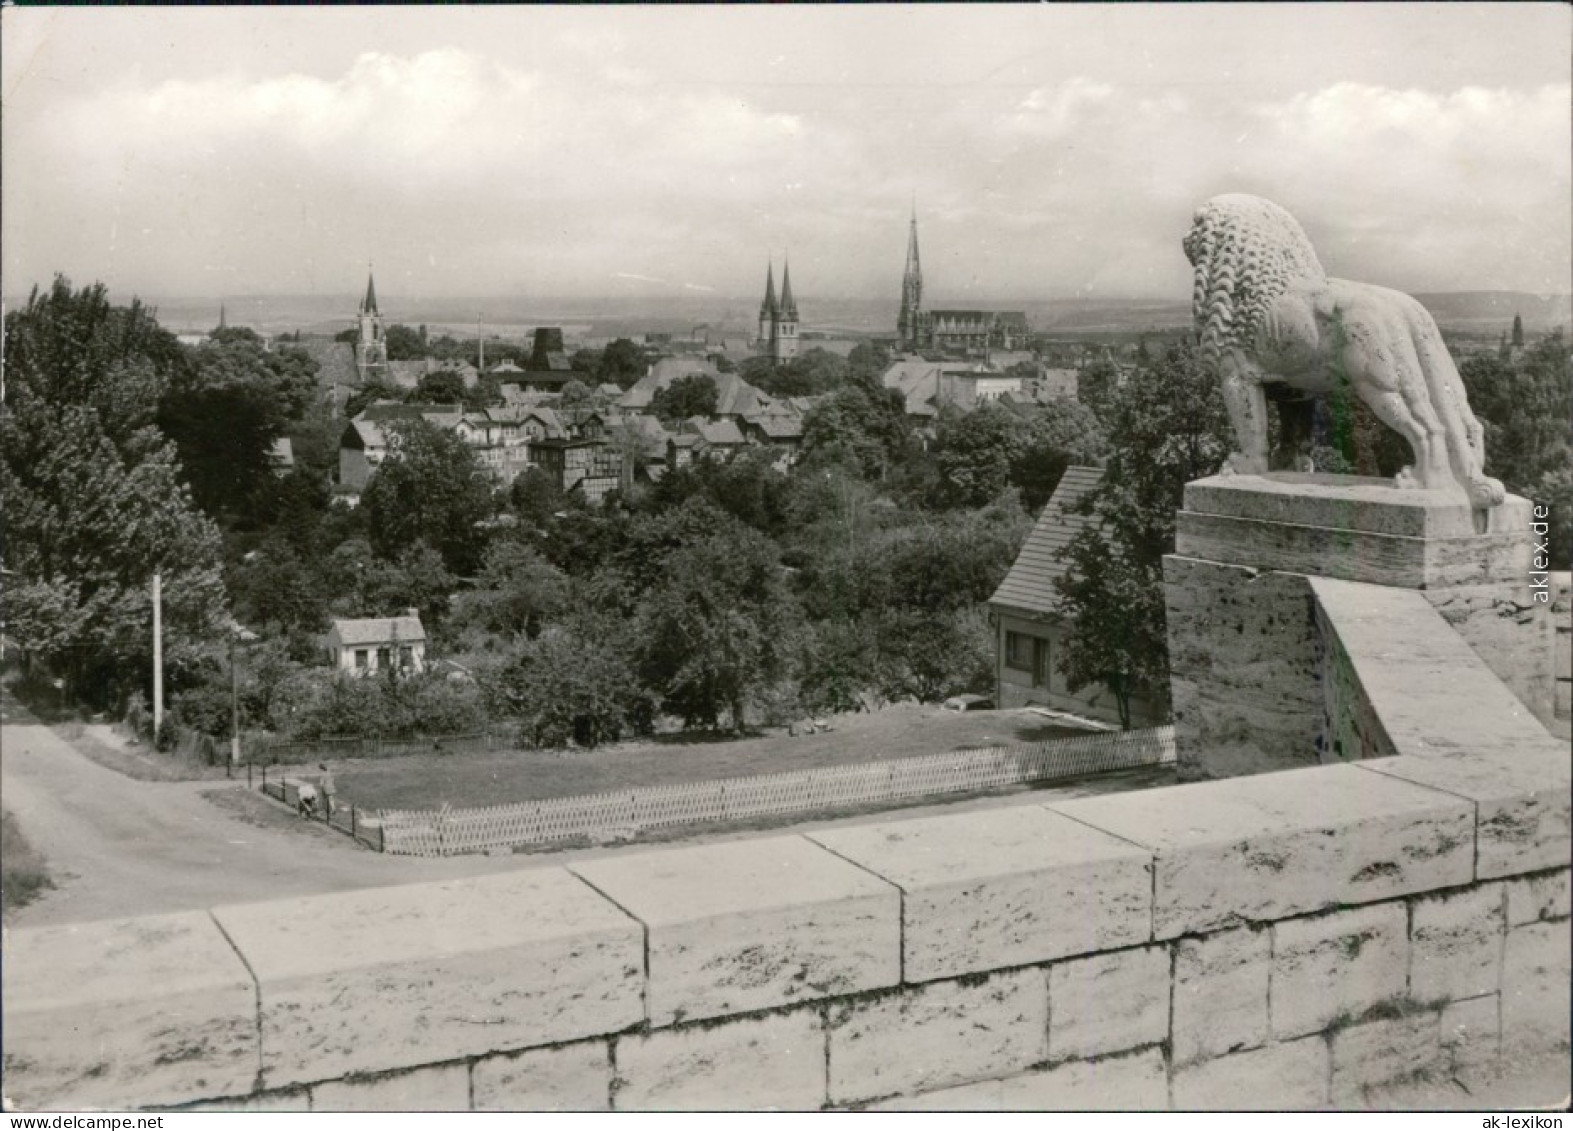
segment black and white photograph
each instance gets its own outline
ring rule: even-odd
[[[0,1098],[12,1129],[64,1113],[122,1115],[119,1131],[311,1112],[367,1127],[370,1113],[1125,1112],[1566,1113],[1570,1099],[1573,919],[1573,17],[1567,3],[1247,3],[0,7]]]

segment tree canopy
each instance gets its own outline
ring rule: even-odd
[[[717,409],[719,393],[714,379],[705,374],[693,374],[677,378],[664,388],[657,391],[651,401],[651,411],[663,421],[679,421],[693,416],[712,417]]]
[[[226,605],[220,532],[196,505],[180,473],[176,451],[153,424],[162,394],[187,373],[181,348],[142,305],[112,306],[101,283],[76,292],[59,276],[46,294],[37,292],[5,318],[6,390],[0,421],[0,493],[6,502],[7,631],[27,652],[68,673],[82,691],[101,704],[109,697],[110,681],[139,679],[151,665],[151,576],[162,573],[167,647],[173,660],[219,629]]]
[[[1062,552],[1069,568],[1057,582],[1069,634],[1058,663],[1073,692],[1098,682],[1106,685],[1114,696],[1124,725],[1131,725],[1131,699],[1141,696],[1161,705],[1168,702],[1168,658],[1161,557],[1173,549],[1175,520],[1186,482],[1217,473],[1232,446],[1232,433],[1217,382],[1189,341],[1169,348],[1156,363],[1140,369],[1115,393],[1109,407],[1109,456],[1099,488],[1082,502],[1094,518]]]

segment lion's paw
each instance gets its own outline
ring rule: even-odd
[[[1394,477],[1394,485],[1400,489],[1410,490],[1419,488],[1420,484],[1412,466],[1404,466]]]
[[[1251,457],[1239,452],[1233,452],[1228,456],[1220,473],[1226,475],[1261,475],[1266,473],[1267,469],[1266,459]]]
[[[1501,504],[1505,498],[1505,490],[1502,483],[1496,479],[1483,476],[1472,481],[1469,485],[1469,495],[1472,505],[1476,508],[1486,508]]]

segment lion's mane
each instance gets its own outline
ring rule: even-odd
[[[1182,247],[1194,268],[1193,313],[1199,331],[1202,356],[1211,364],[1228,348],[1251,349],[1257,329],[1271,304],[1298,280],[1321,282],[1327,277],[1309,240],[1297,221],[1285,210],[1265,199],[1245,194],[1225,194],[1212,199],[1198,209]]]

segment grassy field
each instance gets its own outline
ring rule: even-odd
[[[0,903],[8,910],[24,906],[37,897],[42,891],[53,887],[43,857],[30,845],[22,834],[16,818],[8,811],[0,811]]]
[[[993,745],[1027,743],[1084,732],[1027,711],[948,712],[935,707],[904,704],[867,714],[835,716],[829,733],[792,737],[783,732],[710,741],[688,737],[622,743],[593,750],[519,751],[457,756],[427,755],[332,764],[340,801],[364,808],[470,807],[511,803],[622,788],[668,784],[882,760]]]

